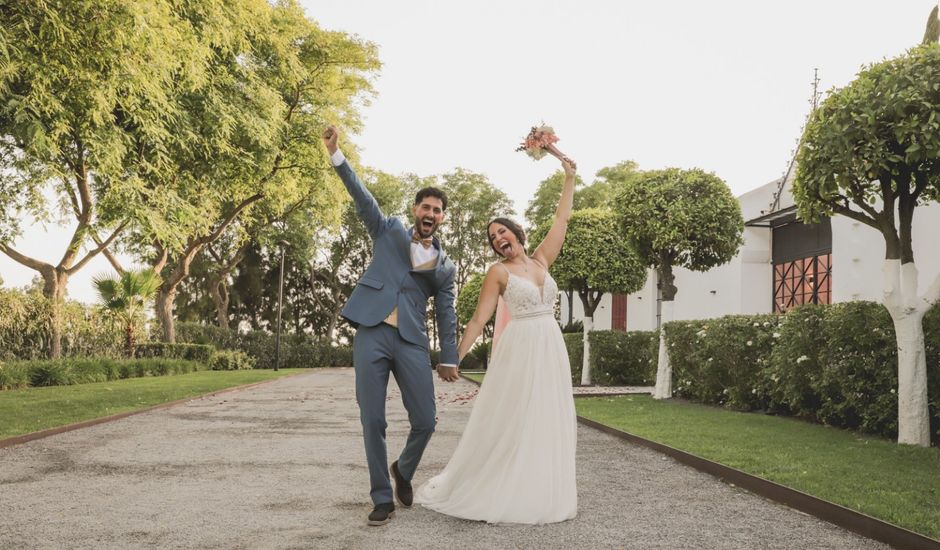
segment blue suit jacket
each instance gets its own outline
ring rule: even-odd
[[[346,161],[335,169],[354,201],[359,215],[373,240],[373,259],[356,286],[341,313],[353,326],[375,326],[383,322],[397,305],[398,311],[398,331],[404,340],[428,348],[429,342],[426,327],[427,300],[434,295],[440,347],[440,363],[457,365],[458,361],[456,334],[457,322],[455,308],[455,266],[440,247],[439,240],[435,237],[432,244],[439,250],[437,265],[434,269],[418,270],[412,268],[411,251],[411,231],[398,218],[385,216],[372,196]]]

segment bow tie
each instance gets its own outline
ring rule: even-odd
[[[420,238],[417,232],[412,232],[412,242],[420,244],[426,249],[428,249],[432,246],[433,242],[433,237],[424,238]]]

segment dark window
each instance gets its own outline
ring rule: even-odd
[[[622,294],[614,294],[612,297],[612,330],[626,331],[627,307],[627,296]]]

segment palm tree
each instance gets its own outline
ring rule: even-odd
[[[128,357],[134,357],[135,341],[135,325],[146,309],[148,304],[154,297],[161,283],[161,278],[153,269],[147,268],[142,270],[125,272],[118,278],[107,276],[94,277],[93,282],[103,306],[125,324],[125,346]]]

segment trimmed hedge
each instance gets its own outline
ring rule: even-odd
[[[212,345],[185,343],[177,343],[173,344],[158,342],[156,343],[148,343],[138,344],[135,350],[135,358],[153,358],[180,359],[190,361],[195,361],[208,365],[215,353],[215,349]]]
[[[656,364],[658,349],[658,331],[639,331],[627,332],[605,330],[589,332],[591,351],[590,363],[594,383],[601,386],[649,386],[655,383]]]
[[[592,382],[600,386],[646,386],[655,384],[656,365],[658,349],[658,331],[639,331],[627,332],[607,330],[590,331]],[[568,354],[574,385],[580,385],[583,361],[583,333],[563,333]]]
[[[255,360],[255,368],[269,369],[274,367],[275,357],[275,335],[262,331],[252,331],[243,333],[195,323],[177,323],[177,339],[182,342],[210,345],[220,350],[239,351],[243,352]],[[282,334],[281,341],[280,368],[302,368],[344,366],[352,366],[352,346],[335,346],[321,343],[306,335]]]
[[[21,388],[79,384],[149,376],[161,376],[187,373],[205,369],[205,365],[199,362],[176,359],[132,359],[84,358],[66,358],[68,359],[27,361],[7,363],[0,365],[0,389],[5,390]]]
[[[209,363],[210,370],[244,370],[253,369],[255,364],[255,360],[243,352],[239,351],[222,350],[215,353]]]
[[[848,302],[827,306],[807,305],[789,310],[785,315],[739,315],[707,320],[670,322],[664,326],[674,377],[676,396],[741,410],[759,410],[795,416],[838,427],[855,429],[892,438],[897,437],[897,348],[893,324],[887,311],[881,304],[870,302]],[[935,307],[925,316],[924,325],[926,344],[932,440],[940,441],[940,309]]]

